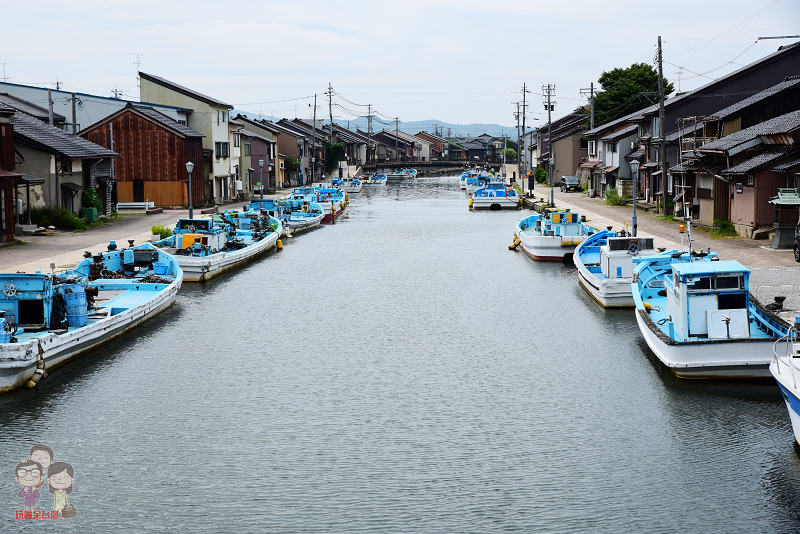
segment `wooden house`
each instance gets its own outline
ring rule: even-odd
[[[188,207],[188,196],[186,162],[193,162],[196,167],[192,174],[192,201],[196,205],[206,201],[202,169],[203,155],[203,138],[202,134],[147,106],[129,105],[80,132],[81,137],[108,148],[113,134],[113,149],[121,155],[115,162],[114,177],[117,184],[117,202],[136,202],[149,201],[164,207]]]

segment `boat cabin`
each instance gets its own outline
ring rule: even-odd
[[[584,226],[580,221],[577,213],[561,212],[550,212],[538,218],[536,222],[536,231],[544,236],[559,236],[563,237],[572,236],[584,236]]]
[[[652,255],[656,253],[654,246],[654,238],[650,237],[609,237],[606,244],[600,247],[600,264],[602,274],[611,279],[632,277],[634,265],[631,259],[634,256],[643,256]]]
[[[215,253],[224,248],[228,239],[227,231],[223,225],[217,224],[210,218],[192,219],[179,219],[173,232],[175,239],[174,245],[176,249],[189,249],[197,245],[204,247],[208,254]]]
[[[673,263],[671,276],[651,281],[649,285],[662,284],[666,295],[666,316],[671,317],[675,335],[681,340],[689,340],[693,338],[713,339],[750,338],[749,303],[749,277],[750,271],[737,261],[697,261],[684,263]]]

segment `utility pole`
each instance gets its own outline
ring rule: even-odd
[[[517,138],[518,142],[517,145],[519,151],[520,141],[520,113],[519,109],[520,103],[518,102],[516,103],[517,107],[516,119],[517,121]],[[519,166],[520,161],[519,152],[518,155],[518,171],[521,177],[520,164]],[[505,145],[506,143],[504,139],[504,155],[506,149]]]
[[[316,151],[315,143],[316,137],[316,111],[317,105],[316,92],[314,95],[314,106],[312,122],[312,152],[311,156],[312,170],[312,183],[316,181],[315,167]],[[261,186],[263,190],[263,182]]]
[[[330,144],[334,144],[334,125],[332,113],[332,87],[329,81],[329,89],[328,93],[329,99],[329,112],[331,125],[330,126],[331,129],[330,134]]]
[[[2,63],[3,69],[3,82],[7,82],[6,71],[6,67],[7,63]]]
[[[549,158],[548,165],[549,169],[550,199],[550,205],[554,206],[554,194],[553,190],[554,184],[553,175],[555,162],[552,138],[552,129],[551,112],[553,109],[554,104],[551,99],[555,90],[555,85],[548,84],[543,87],[543,91],[547,91],[545,95],[547,99],[546,106],[548,114],[548,146]]]
[[[522,91],[523,95],[522,116],[522,142],[524,143],[525,136],[526,132],[526,110],[527,112],[526,96],[530,91],[527,90],[526,83],[524,83]],[[520,169],[520,186],[522,186],[523,178],[522,180],[523,173],[527,171],[527,159],[526,157],[522,169]],[[518,144],[518,161],[522,161],[523,148],[522,144]]]
[[[49,119],[49,123],[50,125],[54,125],[53,107],[53,103],[51,90],[52,89],[48,88],[48,99]]]
[[[368,139],[366,159],[366,163],[369,164],[369,160],[371,141],[371,104],[368,104],[368,115],[367,119],[368,123],[367,125],[368,135]]]
[[[658,36],[658,65],[659,77],[658,81],[659,97],[659,120],[660,136],[661,140],[660,145],[660,158],[662,189],[662,200],[663,214],[667,215],[667,174],[666,151],[665,113],[664,100],[664,89],[662,59],[662,53],[661,36]]]
[[[395,135],[396,145],[396,162],[399,162],[399,151],[398,147],[399,127],[399,117],[396,117],[395,121],[396,123],[396,131]]]
[[[592,82],[589,89],[581,88],[579,92],[583,95],[588,92],[590,96],[590,129],[594,129],[594,114],[595,116],[594,109],[595,111],[594,102],[594,97],[593,82]]]
[[[111,190],[108,184],[107,184],[105,189],[106,193],[106,200],[105,204],[106,208],[106,215],[110,214],[111,200],[109,193]],[[114,151],[113,123],[109,122],[109,146],[110,150]],[[115,184],[115,171],[114,158],[110,158],[111,160],[110,164],[111,166],[111,184]],[[192,184],[189,184],[190,189]]]
[[[77,134],[76,108],[76,96],[74,92],[71,95],[72,112],[73,126],[73,134]]]

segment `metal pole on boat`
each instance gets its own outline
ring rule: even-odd
[[[264,200],[263,199],[263,190],[264,186],[263,181],[263,171],[264,161],[263,159],[259,159],[260,175],[260,183],[261,181],[260,188],[260,199]]]
[[[188,190],[189,212],[189,218],[192,219],[193,217],[192,186],[192,173],[194,165],[193,162],[189,161],[185,165],[188,175]]]
[[[632,233],[633,237],[637,237],[637,217],[636,208],[637,192],[638,172],[640,164],[638,160],[634,160],[630,162],[630,166],[633,178],[633,204],[632,227]]]

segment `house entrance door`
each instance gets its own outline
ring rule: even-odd
[[[133,202],[145,202],[144,193],[144,189],[143,180],[135,180],[132,182],[133,186]]]

